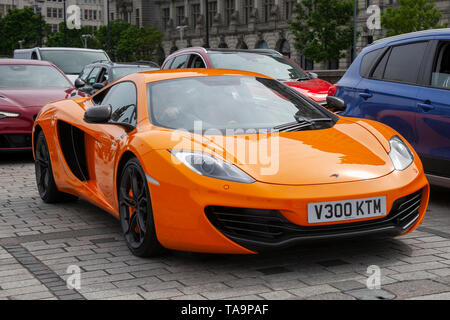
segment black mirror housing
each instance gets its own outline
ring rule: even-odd
[[[78,78],[77,78],[74,83],[75,88],[79,89],[80,88],[84,86],[85,86],[85,82],[82,79]]]
[[[91,107],[85,111],[84,116],[84,121],[90,123],[108,123],[111,118],[112,108],[111,110],[111,105],[102,105],[98,106],[95,106]]]
[[[346,107],[346,104],[344,100],[340,98],[333,96],[327,96],[326,100],[327,102],[327,108],[332,109],[335,111],[345,111]]]

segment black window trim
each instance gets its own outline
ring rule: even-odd
[[[428,55],[428,51],[430,44],[430,39],[420,39],[422,40],[412,41],[404,43],[389,45],[386,48],[386,52],[381,55],[370,71],[368,79],[378,81],[382,81],[395,83],[411,85],[416,86],[422,86],[422,73],[424,65],[424,61],[425,61]],[[415,82],[410,82],[394,80],[386,79],[384,77],[387,65],[389,61],[391,52],[392,52],[392,48],[397,47],[404,46],[417,43],[421,43],[422,42],[427,43],[426,49],[419,66],[418,71],[417,77]],[[378,65],[387,53],[388,57],[386,64],[383,71],[381,79],[377,79],[373,78],[373,73]]]

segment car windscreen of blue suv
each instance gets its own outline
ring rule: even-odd
[[[329,93],[343,99],[346,104],[346,110],[340,114],[344,116],[372,119],[383,123],[397,130],[417,151],[422,161],[426,172],[431,183],[450,186],[450,29],[437,29],[406,34],[379,40],[364,48],[341,79]]]

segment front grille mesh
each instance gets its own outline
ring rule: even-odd
[[[256,242],[271,244],[284,241],[295,238],[319,238],[348,233],[370,231],[374,231],[388,228],[397,229],[400,233],[405,231],[419,218],[419,209],[422,197],[422,189],[414,193],[396,200],[389,214],[384,218],[366,221],[322,226],[299,226],[289,221],[277,210],[254,209],[218,206],[209,206],[205,208],[206,215],[211,223],[221,232],[230,238],[238,242],[242,240],[248,240]]]

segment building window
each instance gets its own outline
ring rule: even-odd
[[[177,12],[176,18],[177,26],[179,26],[183,25],[184,17],[184,6],[181,6],[176,8],[176,14]]]
[[[169,21],[170,19],[170,8],[163,8],[162,11],[162,15],[163,29],[166,29]]]
[[[333,60],[328,62],[328,69],[331,70],[335,70],[339,69],[339,60]]]
[[[291,18],[292,15],[295,9],[295,5],[297,1],[295,0],[286,0],[285,3],[285,18],[287,19]]]
[[[264,22],[268,22],[270,18],[271,11],[274,4],[274,0],[264,0],[263,11],[263,20]]]
[[[213,20],[215,16],[217,13],[217,1],[213,1],[208,3],[208,12],[209,26],[210,28],[213,24]]]
[[[140,12],[139,8],[136,8],[136,23],[137,27],[140,27]]]
[[[373,3],[373,1],[371,0],[366,0],[366,7],[368,7],[372,5]]]
[[[231,21],[231,18],[233,13],[235,9],[235,1],[233,0],[226,0],[225,13],[225,21],[227,25],[230,25]]]
[[[254,5],[253,0],[244,0],[244,23],[247,24],[249,23],[251,13]]]
[[[268,49],[268,45],[266,41],[265,40],[262,40],[258,41],[255,47],[257,49]]]
[[[193,4],[191,7],[191,12],[192,26],[195,28],[197,25],[197,20],[199,19],[200,13],[200,4]]]

